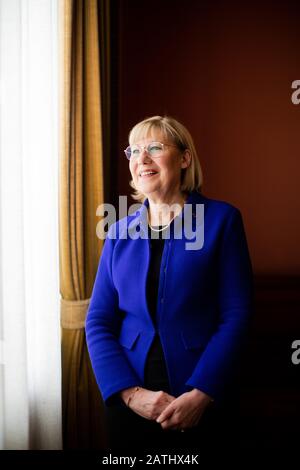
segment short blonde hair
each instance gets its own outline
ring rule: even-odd
[[[169,116],[154,116],[145,119],[134,126],[129,133],[129,144],[131,145],[135,142],[149,135],[153,130],[160,131],[178,147],[178,149],[183,151],[188,149],[191,155],[190,165],[186,168],[182,170],[181,186],[180,188],[183,193],[188,193],[194,190],[201,191],[203,181],[203,177],[201,168],[193,140],[189,132],[186,127],[175,119]],[[130,180],[130,186],[135,190],[132,195],[133,199],[143,202],[146,198],[135,186],[133,180]]]

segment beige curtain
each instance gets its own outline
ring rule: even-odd
[[[98,220],[96,213],[97,206],[103,202],[104,187],[103,168],[103,137],[105,130],[103,123],[108,123],[109,101],[102,93],[109,85],[101,83],[103,70],[107,64],[107,51],[102,51],[109,43],[109,0],[60,0],[60,7],[61,84],[60,109],[61,136],[60,149],[60,278],[61,302],[63,398],[63,425],[64,449],[100,449],[106,445],[106,439],[103,418],[103,402],[94,378],[88,355],[85,338],[84,323],[103,242],[96,237],[96,227]],[[109,75],[105,71],[104,80]]]

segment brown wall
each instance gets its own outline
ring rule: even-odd
[[[300,236],[298,183],[300,172],[300,141],[299,137],[300,105],[296,106],[291,103],[291,82],[300,78],[299,46],[300,42],[299,13],[299,2],[258,1],[234,3],[229,1],[153,0],[149,3],[138,0],[118,0],[119,14],[118,44],[119,52],[117,109],[118,117],[118,194],[129,194],[128,182],[130,178],[127,161],[122,151],[127,145],[128,130],[138,121],[153,114],[170,114],[182,121],[193,134],[204,174],[204,194],[213,198],[225,200],[239,207],[243,215],[253,264],[256,274],[285,274],[294,275],[300,273],[300,251],[297,246]]]

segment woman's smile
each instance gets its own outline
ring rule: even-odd
[[[154,170],[144,170],[140,172],[139,173],[139,177],[142,178],[149,178],[154,176],[158,174],[158,172]]]

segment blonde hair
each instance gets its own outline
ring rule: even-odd
[[[129,145],[147,136],[154,130],[162,132],[166,138],[171,140],[181,151],[189,150],[191,157],[190,165],[186,168],[182,170],[181,184],[180,188],[183,193],[188,193],[194,190],[201,191],[203,181],[203,177],[201,168],[193,140],[189,132],[186,127],[175,119],[169,116],[154,116],[145,119],[134,126],[129,133]],[[135,187],[133,180],[131,180],[130,185],[134,190],[132,198],[142,203],[147,197]]]

